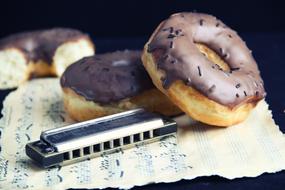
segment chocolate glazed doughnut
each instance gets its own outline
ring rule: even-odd
[[[0,88],[11,88],[16,87],[23,82],[31,78],[51,75],[60,76],[67,66],[83,57],[93,55],[95,50],[92,42],[88,35],[74,29],[60,28],[54,28],[54,29],[34,31],[14,34],[0,40]]]
[[[259,101],[265,97],[265,93],[262,80],[256,63],[250,51],[235,31],[231,29],[211,15],[195,13],[177,13],[161,23],[155,31],[145,46],[142,58],[144,66],[150,75],[155,85],[186,113],[197,120],[211,125],[222,126],[228,126],[242,122]]]
[[[80,121],[91,119],[124,111],[135,108],[142,107],[149,111],[156,112],[166,115],[177,115],[182,111],[172,103],[165,95],[155,88],[143,66],[140,59],[141,55],[141,51],[127,51],[120,51],[87,57],[82,59],[68,67],[61,78],[61,85],[63,89],[63,93],[65,109],[73,119]]]

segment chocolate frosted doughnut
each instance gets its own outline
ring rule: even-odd
[[[64,100],[65,108],[72,118],[81,121],[120,112],[134,108],[143,107],[148,110],[161,113],[167,115],[175,115],[181,112],[176,106],[169,101],[167,97],[153,86],[152,82],[140,61],[141,51],[126,51],[118,51],[84,58],[69,66],[61,77],[61,83],[64,93]]]
[[[166,94],[183,110],[195,119],[212,125],[227,126],[243,121],[251,110],[259,100],[263,99],[265,95],[263,84],[257,65],[247,46],[235,32],[213,16],[205,14],[193,13],[179,13],[173,15],[168,19],[162,22],[151,37],[145,47],[143,58],[144,65],[158,88]],[[186,90],[186,99],[177,94],[179,90]],[[174,88],[176,84],[180,86],[179,89]]]
[[[42,30],[15,34],[7,37],[0,40],[0,65],[1,69],[0,87],[14,87],[18,85],[22,82],[32,77],[51,75],[55,75],[60,76],[67,66],[83,57],[93,55],[94,53],[94,46],[88,35],[74,29],[58,28],[47,30]]]

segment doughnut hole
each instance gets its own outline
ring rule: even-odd
[[[55,75],[59,76],[63,75],[62,74],[68,66],[84,57],[90,56],[94,55],[95,52],[95,48],[90,40],[85,38],[81,38],[81,39],[74,41],[67,42],[59,46],[56,51],[53,58],[53,71]]]
[[[27,60],[24,54],[19,50],[12,48],[8,49],[7,49],[0,51],[0,89],[4,89],[17,87],[21,83],[29,78],[28,71]]]
[[[230,67],[229,66],[216,52],[209,48],[205,45],[200,43],[196,43],[196,46],[203,55],[208,59],[219,66],[223,71],[228,71],[228,72],[230,71]]]
[[[39,60],[35,62],[29,62],[28,67],[28,79],[36,78],[41,77],[52,76],[52,70],[49,64],[46,62],[42,60]]]

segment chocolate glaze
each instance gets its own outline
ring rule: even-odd
[[[15,34],[9,36],[0,40],[0,50],[12,48],[20,49],[26,56],[29,60],[35,62],[41,60],[51,64],[54,54],[57,48],[62,44],[68,41],[73,41],[81,38],[85,38],[90,40],[88,35],[74,29],[60,28],[53,28],[55,29],[33,31]]]
[[[162,22],[153,35],[148,45],[148,52],[152,54],[157,64],[157,67],[165,72],[166,76],[162,80],[164,88],[168,88],[174,81],[181,80],[185,82],[185,84],[193,87],[209,98],[221,104],[233,107],[244,101],[248,100],[254,96],[256,100],[264,98],[265,94],[262,80],[256,63],[250,51],[237,33],[228,27],[218,19],[210,15],[198,13],[178,13],[173,15],[168,19]],[[230,67],[231,71],[223,71],[219,66],[212,62],[203,55],[196,46],[195,43],[201,43],[207,46],[216,52]]]
[[[138,94],[143,91],[154,87],[150,78],[142,65],[140,57],[141,57],[141,51],[132,51],[127,50],[123,51],[118,51],[84,58],[69,66],[63,74],[61,78],[61,86],[73,89],[78,94],[83,96],[86,100],[93,101],[104,104],[114,102],[137,95]]]

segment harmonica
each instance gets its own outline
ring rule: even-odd
[[[147,112],[141,108],[103,117],[62,127],[48,130],[41,133],[40,140],[29,143],[25,146],[26,154],[40,166],[40,167],[47,168],[55,166],[70,164],[99,156],[104,153],[110,153],[118,151],[120,149],[124,150],[133,147],[138,143],[144,142],[149,143],[157,141],[162,137],[173,134],[177,132],[177,124],[173,119],[153,113]]]

